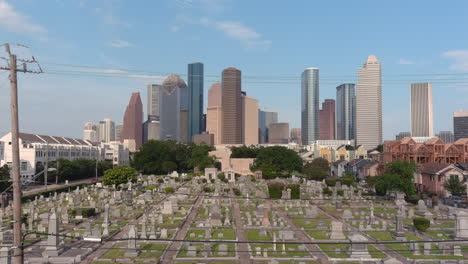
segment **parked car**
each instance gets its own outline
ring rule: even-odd
[[[467,208],[468,206],[468,204],[462,197],[458,196],[449,196],[443,198],[443,203],[446,205],[461,208]]]

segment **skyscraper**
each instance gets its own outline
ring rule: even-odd
[[[269,143],[272,144],[288,144],[289,140],[289,123],[272,123],[270,124],[269,125],[269,132],[270,136]]]
[[[160,121],[156,120],[156,116],[150,115],[149,114],[148,119],[148,120],[143,123],[143,144],[147,142],[149,140],[159,140],[160,138],[159,131],[160,125]]]
[[[141,99],[139,92],[133,92],[131,96],[129,103],[125,111],[122,131],[121,136],[121,141],[128,140],[133,140],[135,143],[135,147],[137,151],[141,147],[143,134],[142,135],[143,112],[143,107]]]
[[[263,144],[269,142],[269,124],[278,122],[278,112],[267,110],[259,110],[258,114],[259,124],[259,143]]]
[[[119,141],[120,143],[121,139],[121,135],[123,126],[123,123],[118,123],[116,124],[115,125],[115,141]]]
[[[440,131],[437,137],[444,141],[446,143],[450,143],[454,142],[454,133],[453,135],[452,131]]]
[[[160,94],[160,140],[173,140],[180,141],[182,134],[182,139],[187,140],[187,125],[181,128],[181,114],[185,117],[184,121],[188,122],[186,117],[187,105],[187,87],[185,82],[177,75],[171,74],[164,80]]]
[[[432,92],[432,87],[430,83],[412,83],[411,86],[411,90],[410,94],[411,100],[411,133],[413,137],[434,137],[433,120],[433,115]]]
[[[188,141],[191,141],[192,135],[199,134],[204,130],[202,130],[203,114],[203,100],[204,78],[204,68],[202,63],[192,63],[188,65],[188,128]]]
[[[456,141],[461,138],[468,138],[468,111],[457,111],[453,113],[454,133],[454,140]]]
[[[290,137],[291,141],[296,143],[301,144],[302,140],[301,132],[301,128],[291,128],[290,135]]]
[[[350,84],[343,84],[339,85],[336,89],[336,140],[355,140],[356,110],[356,103],[355,88],[355,84],[348,83]]]
[[[356,98],[356,145],[363,145],[365,149],[373,149],[383,142],[382,121],[382,95],[381,72],[381,65],[375,55],[369,55],[362,68],[358,69],[358,80]]]
[[[88,122],[84,124],[83,135],[83,140],[88,140],[92,142],[99,142],[99,125],[96,123],[92,122]]]
[[[248,96],[242,96],[242,109],[243,131],[243,144],[248,145],[254,145],[258,144],[259,119],[258,118],[258,100]]]
[[[241,71],[235,68],[231,67],[224,70],[222,74],[222,113],[223,117],[222,121],[223,125],[222,131],[223,135],[222,140],[222,144],[242,144],[242,108],[241,85]]]
[[[111,119],[107,118],[102,121],[99,122],[99,138],[101,142],[108,142],[115,141],[115,124]]]
[[[222,88],[221,83],[214,83],[210,88],[208,92],[208,104],[206,118],[206,131],[211,134],[213,134],[214,140],[214,144],[222,144],[222,113],[221,100]]]
[[[319,112],[319,136],[320,140],[331,140],[335,139],[335,100],[331,99],[325,99],[325,100],[322,104],[322,108]]]
[[[395,137],[396,140],[401,140],[408,137],[411,137],[411,133],[409,132],[399,132]]]
[[[148,119],[155,120],[159,121],[160,111],[160,95],[161,85],[153,84],[149,84],[147,87],[147,113]],[[151,116],[152,118],[149,117]]]
[[[306,68],[302,74],[301,110],[301,117],[302,141],[303,145],[308,145],[319,139],[319,68]]]

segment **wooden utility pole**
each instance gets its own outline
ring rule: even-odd
[[[26,63],[37,63],[33,56],[32,60],[19,60],[23,62],[23,69],[17,69],[17,56],[10,51],[10,44],[3,44],[9,56],[7,67],[0,67],[0,70],[9,70],[10,72],[11,103],[11,129],[12,161],[13,175],[12,173],[13,189],[13,210],[14,208],[13,217],[13,262],[15,264],[23,264],[23,253],[21,227],[21,180],[20,172],[19,139],[19,129],[18,106],[18,89],[17,72],[30,73],[42,73],[42,69],[40,72],[36,71],[28,71],[26,67]],[[27,48],[26,46],[19,44],[14,45]]]

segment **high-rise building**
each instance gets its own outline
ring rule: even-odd
[[[210,88],[208,92],[208,104],[206,118],[206,131],[211,134],[213,134],[213,140],[215,145],[222,143],[222,113],[221,100],[222,88],[221,83],[214,83]]]
[[[115,125],[115,141],[119,141],[120,143],[121,139],[121,135],[123,126],[123,123],[118,123],[116,124]]]
[[[399,132],[395,137],[396,140],[402,140],[404,138],[411,137],[411,133],[409,132]]]
[[[99,122],[99,138],[100,142],[110,142],[115,141],[115,124],[111,119],[107,118]]]
[[[99,142],[99,125],[96,123],[92,122],[88,122],[84,124],[83,135],[83,140],[87,140],[93,142]]]
[[[243,137],[243,144],[248,145],[254,145],[258,144],[259,119],[258,118],[258,104],[259,106],[258,100],[248,96],[242,96],[242,103]]]
[[[222,144],[242,144],[242,108],[241,85],[241,71],[235,68],[231,67],[224,70],[222,74],[222,115],[223,117],[222,122],[223,126],[222,131],[223,135],[222,138]]]
[[[440,131],[438,135],[437,133],[437,137],[444,141],[446,143],[450,143],[454,142],[454,133],[453,135],[452,131]]]
[[[322,104],[322,108],[319,112],[319,139],[322,140],[334,140],[335,138],[335,100],[331,99],[325,99],[325,100]]]
[[[383,142],[382,119],[382,93],[381,70],[381,65],[375,55],[369,55],[362,68],[358,69],[358,83],[356,89],[356,145],[361,145],[368,150],[373,149]]]
[[[164,80],[160,94],[160,140],[174,140],[178,141],[183,140],[187,141],[187,125],[181,126],[181,115],[184,117],[183,120],[187,122],[187,88],[186,83],[177,75],[171,74]]]
[[[289,140],[289,123],[272,123],[270,124],[269,125],[269,130],[270,138],[269,143],[272,144],[288,144]]]
[[[301,117],[302,141],[303,145],[308,145],[319,139],[319,68],[308,68],[303,71],[301,78],[302,80],[301,103]]]
[[[141,99],[139,92],[133,92],[131,96],[129,103],[126,108],[124,116],[123,126],[121,134],[121,139],[122,143],[125,140],[134,141],[134,145],[136,150],[140,148],[142,144],[142,139],[143,135],[142,131],[143,115],[143,107]]]
[[[301,133],[301,128],[291,128],[290,134],[290,138],[291,142],[295,142],[296,143],[301,144],[302,140],[300,139],[302,138]]]
[[[160,111],[160,95],[161,85],[155,84],[149,84],[147,87],[147,113],[148,119],[155,120],[159,121]]]
[[[269,124],[278,122],[278,112],[267,110],[259,110],[258,114],[259,126],[259,143],[264,144],[269,142]]]
[[[356,111],[356,105],[355,84],[347,83],[349,84],[342,84],[336,87],[336,138],[338,140],[351,140],[355,139]]]
[[[411,90],[410,94],[411,100],[411,133],[413,137],[434,137],[433,124],[433,115],[432,92],[432,87],[430,83],[412,83],[411,86]]]
[[[159,130],[160,122],[152,115],[148,115],[148,120],[143,123],[143,143],[145,143],[149,140],[158,140],[160,139]]]
[[[192,63],[188,65],[188,128],[188,140],[191,141],[193,135],[199,134],[203,131],[202,126],[203,128],[203,100],[204,78],[204,68],[202,63],[196,62],[198,63]]]
[[[453,115],[454,131],[454,140],[456,141],[461,138],[468,138],[468,111],[455,111]]]

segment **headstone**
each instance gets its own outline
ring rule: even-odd
[[[43,252],[43,256],[53,257],[57,257],[58,256],[60,252],[58,248],[59,242],[59,219],[56,214],[54,210],[49,218],[48,236],[47,241],[47,245],[45,251]]]
[[[228,252],[228,248],[226,244],[220,244],[218,248],[218,255],[222,256],[226,256],[228,254],[227,250]]]
[[[423,216],[426,211],[427,209],[425,202],[423,200],[419,200],[418,203],[418,213],[422,214]]]
[[[345,239],[345,237],[343,233],[343,223],[338,221],[332,221],[331,224],[331,230],[330,239],[335,240],[340,240]]]
[[[468,238],[468,213],[464,211],[460,210],[458,210],[455,215],[456,224],[455,229],[455,237],[460,239],[464,239]]]
[[[363,244],[368,241],[367,238],[360,234],[354,234],[350,237],[351,243],[351,253],[350,257],[353,258],[369,258],[371,257],[369,253],[367,248],[367,244]]]
[[[128,233],[128,247],[124,255],[126,256],[124,257],[136,257],[138,256],[138,252],[136,249],[136,245],[137,231],[135,225],[130,225]]]

